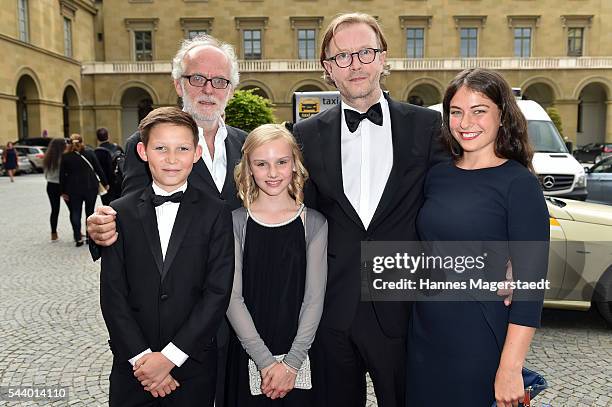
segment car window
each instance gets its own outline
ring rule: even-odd
[[[535,152],[552,153],[568,153],[566,145],[555,128],[553,123],[548,121],[542,121],[530,120],[528,123],[528,132],[529,138],[533,146]]]
[[[612,173],[612,160],[607,160],[605,161],[600,163],[592,168],[592,173]]]
[[[38,153],[38,149],[36,148],[28,148],[28,153],[31,154],[36,154]]]

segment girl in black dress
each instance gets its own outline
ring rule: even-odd
[[[8,174],[11,182],[14,182],[14,177],[15,171],[18,167],[17,153],[13,146],[12,142],[8,142],[5,151],[3,152],[2,159],[4,168]]]
[[[417,219],[417,227],[422,241],[460,241],[481,242],[484,247],[502,247],[487,259],[491,272],[502,281],[507,261],[511,260],[514,281],[539,281],[546,277],[548,256],[549,218],[543,194],[531,165],[532,152],[528,139],[526,122],[506,81],[497,72],[481,69],[471,69],[460,73],[448,87],[443,100],[443,140],[454,161],[439,164],[430,169],[425,185],[425,201]],[[543,296],[525,297],[525,292],[515,289],[513,303],[507,307],[503,301],[483,295],[471,301],[419,301],[414,304],[408,339],[408,361],[407,406],[425,406],[490,407],[494,401],[501,407],[517,406],[524,396],[522,369],[530,343],[540,320]],[[514,250],[517,242],[529,242],[530,254]]]
[[[312,406],[310,390],[296,387],[296,378],[301,379],[310,374],[308,353],[322,314],[327,268],[327,222],[319,212],[304,207],[302,190],[307,177],[298,146],[290,133],[281,125],[268,124],[258,127],[249,134],[242,149],[242,159],[235,169],[235,182],[244,207],[233,211],[236,258],[234,285],[227,315],[234,332],[230,340],[226,382],[226,407],[275,406]]]

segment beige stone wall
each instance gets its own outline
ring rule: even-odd
[[[80,101],[81,90],[80,89],[81,73],[80,64],[58,55],[47,53],[16,43],[0,40],[0,55],[12,55],[14,58],[5,58],[0,67],[0,94],[6,95],[9,99],[2,99],[0,114],[5,131],[0,134],[0,143],[17,138],[16,92],[19,79],[26,75],[32,79],[35,85],[32,90],[33,94],[28,96],[29,130],[29,136],[33,137],[41,135],[42,129],[47,129],[50,136],[63,136],[62,111],[62,97],[67,85],[71,85],[75,90]]]
[[[612,19],[612,5],[605,1],[593,0],[514,0],[510,1],[488,0],[404,0],[400,1],[344,0],[333,2],[318,0],[287,1],[281,0],[248,1],[240,0],[212,0],[201,2],[189,2],[182,0],[141,3],[118,0],[104,0],[104,9],[114,11],[105,13],[104,19],[106,60],[123,61],[134,59],[131,50],[131,38],[125,24],[125,18],[160,19],[155,33],[154,56],[158,61],[171,58],[177,45],[184,37],[179,18],[214,17],[211,34],[236,45],[241,53],[240,33],[236,28],[236,18],[247,17],[267,17],[263,38],[263,58],[272,59],[296,58],[296,34],[290,23],[290,17],[323,17],[322,30],[330,22],[334,15],[340,12],[357,11],[364,12],[377,16],[389,40],[390,57],[402,58],[406,56],[405,47],[405,33],[400,24],[400,16],[431,16],[431,23],[426,32],[426,47],[425,56],[430,58],[460,56],[459,35],[454,16],[487,16],[479,36],[479,56],[497,57],[513,56],[513,34],[508,21],[508,16],[540,16],[534,31],[533,56],[566,56],[566,39],[562,19],[563,15],[594,15],[586,32],[586,56],[612,55],[612,31],[609,26]]]
[[[93,27],[95,10],[92,3],[85,0],[73,0],[70,5],[78,7],[72,16],[73,58],[64,57],[64,42],[63,17],[60,6],[61,2],[57,0],[43,0],[29,1],[29,43],[19,41],[17,17],[17,1],[6,0],[10,7],[0,7],[0,35],[0,54],[5,56],[0,67],[0,115],[4,130],[0,135],[0,144],[17,138],[18,132],[16,96],[18,81],[25,75],[32,79],[33,84],[28,91],[27,104],[29,122],[28,137],[38,137],[45,128],[52,137],[61,137],[63,133],[62,99],[65,89],[69,86],[74,88],[77,98],[75,106],[71,106],[70,123],[71,132],[80,132],[82,128],[81,106],[84,96],[81,87],[81,68],[80,61],[94,59],[94,44]]]

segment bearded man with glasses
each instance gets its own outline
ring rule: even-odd
[[[172,76],[176,92],[183,99],[183,110],[193,117],[199,129],[199,143],[202,147],[202,158],[195,163],[188,179],[189,184],[209,194],[212,199],[221,199],[227,202],[232,211],[242,205],[238,198],[233,176],[233,169],[240,160],[242,146],[246,137],[245,131],[224,124],[223,118],[226,105],[239,81],[238,62],[233,47],[205,34],[183,42],[172,62]],[[126,156],[124,167],[124,178],[121,195],[141,190],[152,183],[147,164],[140,159],[136,150],[136,146],[140,140],[140,133],[136,132],[128,138],[125,148]],[[99,246],[111,246],[116,240],[115,211],[109,206],[100,206],[87,220],[87,228],[90,238],[90,250],[94,259],[99,258]],[[216,396],[215,405],[219,407],[223,405],[223,386],[228,335],[228,327],[224,320],[219,331],[216,343],[208,346],[219,346],[219,352]],[[170,343],[160,352],[177,367],[188,361],[189,355]],[[143,356],[144,352],[131,358],[135,360]],[[172,382],[168,374],[168,383]]]
[[[406,371],[406,337],[411,304],[403,302],[361,302],[360,241],[418,241],[415,223],[417,213],[423,202],[423,186],[427,169],[447,158],[438,142],[441,126],[441,116],[438,112],[395,101],[383,93],[380,82],[388,73],[386,40],[376,20],[367,14],[353,13],[338,16],[330,24],[323,37],[320,59],[325,79],[341,92],[341,104],[296,124],[292,131],[302,146],[306,165],[310,178],[305,190],[306,205],[323,213],[329,224],[328,247],[328,279],[323,314],[311,351],[313,390],[317,406],[366,406],[366,372],[370,373],[379,407],[405,407]]]

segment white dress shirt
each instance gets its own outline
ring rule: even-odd
[[[373,217],[386,185],[393,163],[393,150],[390,113],[388,103],[381,91],[380,101],[383,117],[383,125],[379,126],[366,119],[362,120],[354,133],[350,132],[345,120],[344,109],[354,110],[360,113],[366,113],[361,112],[342,101],[341,106],[341,152],[343,187],[346,196],[358,214],[365,228],[367,229]]]
[[[164,260],[175,221],[181,203],[166,202],[161,205],[155,207],[160,243],[161,244],[162,256]],[[183,352],[170,341],[164,348],[161,353],[176,365],[180,367],[189,356]],[[153,182],[152,187],[155,195],[168,196],[180,191],[185,192],[187,188],[187,181],[179,188],[170,192],[165,191]],[[132,365],[145,354],[153,352],[149,348],[128,360]]]
[[[212,158],[204,137],[204,133],[202,128],[198,127],[199,133],[199,144],[202,148],[202,159],[206,165],[212,177],[219,192],[222,191],[227,172],[227,159],[225,143],[227,136],[227,129],[222,119],[219,119],[219,126],[215,136],[214,145],[214,158]]]

